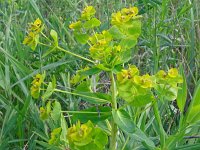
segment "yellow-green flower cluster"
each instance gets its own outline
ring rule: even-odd
[[[86,7],[85,7],[81,14],[81,19],[84,20],[89,20],[95,15],[96,11],[93,6],[88,6]]]
[[[69,28],[77,31],[77,29],[80,33],[80,30],[84,25],[86,23],[92,19],[93,19],[94,16],[96,12],[95,8],[92,6],[87,6],[87,8],[86,6],[82,12],[81,11],[81,16],[80,20],[79,20],[76,22],[71,23],[69,26]]]
[[[155,85],[155,81],[154,76],[151,76],[148,74],[141,76],[139,75],[139,71],[137,67],[133,65],[130,65],[128,69],[124,69],[120,71],[117,75],[117,82],[118,92],[119,96],[129,103],[131,103],[135,106],[141,106],[146,104],[150,102],[153,98],[151,91],[151,88]]]
[[[167,71],[169,72],[166,72],[163,70],[158,71],[156,75],[157,81],[158,83],[163,84],[168,84],[174,87],[178,86],[177,85],[177,83],[182,83],[183,81],[182,76],[178,73],[178,69],[176,68],[172,68]]]
[[[134,81],[135,83],[143,88],[152,88],[154,86],[155,82],[153,81],[156,81],[152,79],[154,78],[148,74],[146,74],[142,76],[134,76]]]
[[[39,41],[39,33],[42,31],[43,27],[42,21],[38,18],[39,19],[37,19],[32,23],[29,24],[28,33],[28,34],[24,39],[23,44],[30,46],[32,50],[33,48],[33,51],[36,47]]]
[[[112,16],[111,24],[114,25],[123,25],[125,23],[129,22],[132,18],[136,18],[136,16],[138,13],[138,8],[136,7],[132,7],[128,8],[124,8],[120,11],[116,12],[118,13],[113,13]]]
[[[154,77],[149,75],[150,74],[146,74],[141,76],[139,75],[139,71],[137,67],[133,65],[130,65],[128,69],[126,70],[124,69],[119,73],[117,75],[118,82],[121,84],[123,84],[127,81],[131,81],[133,85],[134,84],[135,84],[141,87],[142,88],[152,88],[154,86],[155,82],[155,81]]]
[[[182,83],[183,81],[181,74],[180,76],[177,69],[173,68],[169,69],[167,73],[165,71],[161,70],[155,75],[151,76],[148,74],[143,75],[139,75],[139,71],[137,67],[133,66],[129,66],[128,70],[123,69],[122,71],[117,74],[117,80],[118,90],[119,96],[129,103],[131,103],[135,106],[141,106],[146,104],[154,100],[154,96],[152,92],[152,88],[154,88],[157,92],[157,96],[161,99],[171,100],[175,100],[177,96],[178,88],[178,83]]]
[[[43,83],[44,77],[43,75],[39,74],[37,74],[34,78],[34,79],[31,84],[32,84],[31,89],[31,96],[36,99],[39,98],[41,84]]]
[[[135,75],[139,75],[139,71],[137,67],[134,65],[129,65],[129,68],[127,69],[122,69],[121,72],[120,71],[117,75],[117,79],[120,84],[122,84],[126,82],[128,80],[133,80]]]
[[[101,60],[107,56],[110,55],[111,51],[112,51],[112,47],[109,45],[112,39],[112,38],[111,34],[107,31],[101,31],[103,32],[99,34],[97,33],[93,35],[89,38],[89,40],[91,43],[92,44],[89,50],[90,50],[90,53],[91,57],[97,60]]]
[[[82,126],[79,121],[76,125],[74,125],[68,129],[68,132],[67,137],[70,142],[73,143],[77,144],[82,141],[85,141],[89,142],[85,144],[87,144],[90,143],[92,139],[91,138],[92,132],[94,127],[93,126],[91,122],[90,121],[86,124],[82,124]]]
[[[96,127],[94,127],[93,123],[90,121],[89,121],[86,123],[82,124],[81,125],[79,121],[78,122],[77,124],[72,126],[73,127],[68,128],[67,134],[67,138],[69,142],[70,149],[78,150],[87,149],[96,149],[101,150],[105,149],[105,145],[106,145],[108,141],[108,137],[107,136],[100,128]]]
[[[156,75],[156,86],[155,88],[157,92],[158,96],[161,100],[167,100],[171,101],[176,99],[177,98],[178,90],[178,83],[182,83],[183,81],[183,80],[182,76],[178,73],[178,69],[174,68],[172,68],[167,71],[169,72],[166,72],[163,70],[158,71]]]

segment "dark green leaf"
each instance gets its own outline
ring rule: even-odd
[[[110,117],[111,115],[111,111],[110,107],[105,107],[99,106],[101,107],[92,107],[88,109],[81,111],[77,111],[73,114],[72,118],[74,122],[75,121],[80,120],[81,123],[85,123],[89,120],[90,120],[95,123],[100,122],[98,121],[102,121]]]
[[[112,110],[113,117],[115,122],[118,126],[122,130],[130,136],[138,140],[139,141],[144,142],[149,146],[153,148],[154,147],[155,147],[154,143],[138,128],[130,117],[128,113],[124,110]]]
[[[200,110],[199,112],[200,106],[200,80],[199,80],[195,89],[194,95],[193,97],[187,113],[187,122],[192,123],[196,123],[194,122],[200,121]]]
[[[83,71],[80,72],[80,76],[81,75],[87,76],[97,74],[101,72],[101,69],[100,69],[96,67],[90,69],[89,70]]]

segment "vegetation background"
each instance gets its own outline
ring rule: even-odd
[[[91,5],[95,7],[97,11],[97,16],[101,21],[106,23],[101,26],[100,30],[108,29],[110,18],[112,12],[119,10],[124,7],[135,6],[139,7],[140,13],[143,17],[142,22],[142,33],[139,39],[138,45],[134,48],[133,55],[130,63],[135,64],[143,72],[153,73],[160,69],[165,69],[173,67],[183,66],[187,80],[188,90],[187,105],[191,101],[194,89],[200,77],[200,4],[199,0],[92,0],[0,0],[0,150],[13,149],[43,149],[41,144],[37,139],[48,138],[48,132],[44,123],[40,120],[39,111],[40,101],[34,101],[30,95],[30,87],[33,76],[42,71],[46,70],[47,74],[47,80],[51,78],[52,74],[56,76],[58,86],[62,87],[68,90],[70,77],[79,69],[86,66],[86,62],[61,52],[57,53],[55,52],[44,58],[41,56],[48,50],[44,47],[33,51],[28,47],[22,44],[26,32],[27,24],[39,17],[49,29],[54,29],[59,34],[59,43],[71,51],[86,56],[88,55],[87,46],[77,43],[68,27],[70,23],[76,20],[80,14],[81,10],[87,5]],[[171,112],[163,106],[160,109],[163,121],[164,127],[170,134],[178,128],[179,111],[176,111],[176,101],[169,104]],[[74,96],[60,94],[56,94],[57,99],[63,104],[62,110],[79,110],[90,106],[86,103],[79,103],[81,99],[74,100]],[[200,139],[191,139],[187,140],[186,144],[200,143]],[[148,124],[148,131],[154,130],[153,121]],[[200,134],[199,128],[193,132]],[[101,79],[104,83],[109,81]],[[125,139],[121,138],[122,144]]]

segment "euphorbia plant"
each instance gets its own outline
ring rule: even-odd
[[[51,137],[49,144],[59,147],[70,147],[70,149],[105,149],[107,142],[107,136],[111,137],[109,147],[112,150],[118,149],[117,140],[117,134],[120,129],[130,137],[133,137],[142,142],[144,147],[151,149],[156,149],[155,143],[151,139],[147,137],[145,133],[137,127],[129,114],[125,111],[127,106],[132,107],[143,107],[145,108],[152,107],[155,115],[155,118],[159,127],[159,141],[158,148],[165,149],[171,143],[163,127],[158,108],[158,102],[171,101],[175,100],[181,89],[178,85],[183,82],[183,77],[178,73],[178,69],[172,68],[167,71],[161,70],[154,75],[146,74],[141,75],[139,69],[134,65],[128,65],[128,68],[122,66],[130,60],[133,48],[137,44],[137,40],[141,32],[141,17],[138,13],[138,7],[123,8],[122,10],[112,14],[111,24],[110,28],[101,32],[96,31],[102,23],[95,16],[96,10],[91,6],[87,6],[82,12],[79,20],[69,25],[69,28],[73,30],[76,40],[82,44],[87,44],[89,48],[90,59],[65,49],[59,46],[57,33],[53,30],[50,31],[51,38],[49,38],[41,31],[44,27],[39,19],[29,25],[28,35],[23,43],[29,46],[34,50],[38,44],[45,46],[50,47],[50,52],[57,50],[65,52],[88,62],[89,67],[79,70],[71,80],[72,85],[76,88],[71,92],[56,88],[56,81],[55,77],[48,84],[44,82],[45,75],[38,74],[33,80],[31,90],[31,94],[36,100],[40,95],[41,90],[46,90],[42,96],[43,105],[40,109],[41,119],[46,120],[46,123],[51,124],[53,119],[55,125],[50,125],[52,130]],[[52,104],[49,100],[46,105],[46,102],[54,92],[58,92],[75,95],[90,103],[98,105],[99,113],[95,106],[88,109],[80,111],[61,111],[61,105],[56,101]],[[102,71],[109,77],[110,83],[110,90],[107,92],[97,89],[97,78]],[[72,126],[67,129],[63,113],[67,113],[72,115],[72,120],[77,121],[77,124]],[[93,126],[100,121],[106,121],[108,132],[103,131],[99,126]],[[42,43],[39,39],[40,34],[49,43]],[[48,87],[45,89],[41,88],[42,83]],[[102,107],[102,104],[110,104],[111,108],[107,106]],[[124,103],[119,103],[122,99]],[[49,52],[44,54],[45,57]]]

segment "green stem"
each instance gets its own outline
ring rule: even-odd
[[[57,49],[58,49],[64,52],[79,58],[87,61],[95,64],[95,62],[91,60],[77,54],[71,52],[58,46]]]
[[[50,45],[40,42],[37,43],[39,44],[47,47],[52,47]]]
[[[41,31],[42,36],[46,38],[45,39],[51,43],[53,42],[42,32]]]
[[[160,136],[160,141],[161,149],[165,147],[165,134],[166,134],[163,127],[159,112],[158,107],[158,106],[157,102],[154,102],[153,107],[154,112],[156,120],[159,126]]]
[[[117,142],[116,144],[117,136],[117,124],[115,123],[113,118],[112,117],[111,124],[111,128],[112,126],[111,133],[111,139],[110,146],[110,150],[116,150],[117,148]],[[117,108],[117,103],[116,99],[117,93],[116,84],[113,72],[112,71],[110,75],[111,77],[111,88],[112,96],[112,100],[111,105],[112,103],[112,109],[116,110]]]
[[[90,96],[82,94],[70,92],[57,89],[54,89],[55,92],[66,93],[64,94],[69,94],[77,96],[81,96],[82,97],[94,99],[94,100],[98,100],[98,102],[107,103],[108,101],[104,99]]]
[[[81,111],[60,111],[63,113],[78,114],[99,114],[100,113],[106,115],[104,114],[109,114],[109,112],[91,112],[87,111],[89,112],[83,111],[85,112]]]

